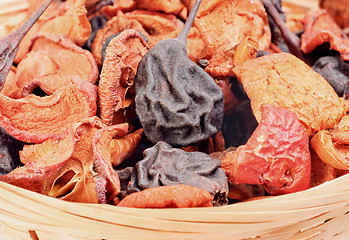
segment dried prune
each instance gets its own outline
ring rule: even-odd
[[[10,172],[15,168],[20,165],[19,157],[18,152],[23,146],[23,143],[15,139],[8,134],[7,133],[1,126],[0,128],[0,176],[6,174]]]
[[[154,146],[144,151],[144,159],[140,161],[134,167],[129,167],[118,172],[121,184],[121,190],[124,196],[131,193],[154,187],[171,185],[184,184],[203,189],[209,191],[214,198],[213,205],[222,205],[227,203],[228,183],[224,172],[220,167],[221,162],[217,159],[212,158],[207,154],[200,152],[186,152],[180,149],[173,148],[167,143],[160,141]]]
[[[344,92],[346,86],[349,80],[349,64],[348,62],[344,62],[339,56],[326,56],[317,60],[312,67],[312,69],[322,75],[327,81],[334,89],[339,96],[342,96]]]
[[[135,99],[136,111],[146,135],[152,142],[163,141],[176,146],[187,146],[209,138],[218,132],[221,128],[223,116],[223,93],[212,78],[200,67],[193,62],[188,58],[186,49],[187,35],[195,16],[197,10],[201,1],[197,1],[182,31],[176,39],[166,39],[157,44],[148,51],[139,63],[135,80],[136,99]]]

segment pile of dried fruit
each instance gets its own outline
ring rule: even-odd
[[[347,173],[349,169],[349,124],[347,99],[349,95],[349,39],[342,27],[346,27],[347,19],[336,19],[342,25],[337,24],[325,9],[311,10],[304,16],[302,33],[294,33],[287,26],[280,1],[262,0],[117,0],[113,1],[99,0],[44,1],[49,7],[38,20],[32,18],[13,36],[0,40],[0,135],[0,180],[36,192],[69,201],[92,203],[106,203],[126,207],[154,208],[175,207],[199,207],[220,206],[257,197],[285,194],[308,189]],[[28,16],[38,8],[43,1],[29,0]],[[28,24],[34,24],[27,34]]]

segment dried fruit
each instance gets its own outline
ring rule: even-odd
[[[101,129],[96,132],[93,138],[92,144],[95,160],[94,165],[94,169],[99,175],[99,177],[104,179],[105,184],[106,198],[105,203],[113,201],[115,197],[119,194],[120,190],[120,182],[117,174],[112,166],[111,144],[114,137],[121,138],[127,134],[128,126],[127,124],[120,124],[107,127]],[[135,149],[135,146],[125,145],[123,151],[129,151]],[[130,149],[127,148],[130,147]]]
[[[133,29],[140,32],[146,33],[141,24],[136,20],[128,18],[125,14],[120,11],[118,11],[116,16],[107,21],[104,27],[98,31],[97,32],[94,40],[92,44],[92,54],[93,54],[98,65],[102,65],[102,51],[103,45],[107,39],[108,38],[114,35],[116,35],[126,29]]]
[[[266,191],[273,195],[284,194],[304,190],[309,187],[311,171],[311,159],[309,150],[308,139],[305,129],[294,113],[287,109],[282,107],[264,104],[261,107],[262,118],[258,126],[246,144],[238,147],[236,151],[227,153],[222,162],[222,167],[225,171],[229,180],[237,184],[243,183],[254,184],[262,184]]]
[[[339,122],[344,114],[343,99],[340,99],[333,89],[322,76],[315,72],[302,61],[290,54],[286,53],[277,53],[244,62],[244,63],[234,68],[234,71],[237,77],[242,84],[248,96],[251,100],[252,109],[257,121],[261,120],[260,106],[264,103],[281,106],[287,108],[297,114],[299,119],[305,127],[309,136],[322,129],[330,128]]]
[[[266,12],[260,1],[241,0],[237,1],[225,0],[224,1],[218,0],[204,0],[201,5],[193,24],[193,28],[198,30],[200,37],[204,42],[204,48],[200,54],[194,52],[196,56],[188,55],[195,63],[202,59],[207,59],[209,63],[205,70],[213,77],[234,76],[232,69],[236,65],[234,57],[237,46],[242,43],[248,38],[252,47],[245,49],[251,51],[246,56],[253,57],[257,50],[262,50],[269,47],[271,39],[271,35]],[[188,39],[188,47],[192,46],[191,43],[191,36]],[[191,50],[187,51],[191,54]],[[198,39],[194,38],[195,42]]]
[[[18,51],[19,45],[23,38],[30,29],[50,4],[51,4],[52,0],[46,0],[21,27],[6,37],[1,39],[0,46],[0,91],[2,90],[5,80],[12,65],[14,59]]]
[[[143,152],[144,158],[136,164],[134,169],[128,168],[118,171],[121,180],[123,196],[138,191],[159,186],[164,186],[182,184],[188,185],[209,191],[213,197],[213,205],[223,205],[227,203],[228,184],[224,172],[220,167],[220,161],[210,157],[206,154],[201,152],[186,152],[180,149],[173,148],[164,142],[159,142],[154,146],[147,149]]]
[[[327,42],[330,44],[330,48],[339,52],[341,56],[344,61],[349,61],[349,38],[345,35],[343,31],[335,22],[325,10],[315,9],[317,10],[312,10],[306,13],[303,21],[304,23],[304,32],[302,35],[301,48],[304,53],[309,53],[313,51],[317,47]]]
[[[74,44],[70,39],[62,35],[52,35],[39,33],[32,39],[32,43],[29,54],[19,63],[17,70],[17,86],[20,88],[22,97],[24,97],[32,92],[36,87],[40,87],[44,92],[51,95],[56,90],[67,85],[71,76],[79,76],[79,78],[88,82],[95,84],[98,78],[99,71],[96,63],[91,53]],[[78,68],[74,66],[79,66]]]
[[[100,112],[100,116],[103,123],[110,125],[113,123],[114,114],[119,111],[124,109],[125,107],[126,94],[129,88],[133,86],[134,80],[139,62],[144,55],[148,51],[148,47],[140,34],[136,31],[132,29],[125,30],[111,41],[106,51],[106,58],[103,64],[100,77],[98,92],[99,99],[98,100],[98,104]]]
[[[212,197],[210,193],[204,190],[189,186],[184,185],[180,185],[172,186],[161,186],[147,189],[140,192],[134,193],[128,196],[121,201],[117,206],[122,207],[149,208],[177,208],[200,207],[212,207],[212,202],[211,204]]]
[[[326,9],[326,10],[341,28],[349,27],[349,10],[348,5],[349,7],[349,1],[347,0],[335,0],[337,1],[329,0],[320,0],[319,3],[320,8]]]
[[[147,10],[163,12],[168,13],[179,14],[183,9],[185,7],[181,1],[182,0],[135,0],[136,4],[136,7],[140,9],[147,9]]]
[[[157,44],[148,51],[140,61],[135,79],[135,84],[136,96],[135,101],[136,111],[144,130],[146,136],[153,142],[164,141],[172,145],[181,146],[185,146],[197,143],[210,137],[219,132],[222,124],[224,103],[222,92],[213,79],[202,69],[188,58],[186,51],[186,38],[199,5],[200,1],[197,2],[180,35],[175,39],[166,39]]]
[[[310,143],[312,148],[323,162],[337,169],[344,170],[349,170],[349,162],[347,159],[347,157],[349,150],[348,144],[349,134],[348,130],[339,130],[342,131],[338,137],[338,132],[336,138],[332,138],[332,133],[326,130],[322,130],[315,134],[311,139]],[[340,135],[343,139],[340,139]],[[337,142],[337,140],[341,140]]]
[[[348,88],[349,74],[349,64],[348,62],[344,62],[339,56],[324,56],[326,57],[322,57],[316,61],[312,67],[312,69],[322,75],[327,81],[334,89],[339,96],[343,96],[347,97],[349,93],[344,91]]]
[[[13,170],[18,166],[20,165],[19,157],[18,153],[21,148],[23,147],[23,143],[15,139],[10,135],[2,128],[0,126],[0,176],[6,174],[7,174]]]
[[[39,143],[51,138],[61,138],[65,135],[67,130],[77,121],[90,116],[95,116],[97,107],[96,105],[97,91],[96,86],[92,84],[75,77],[66,87],[58,89],[53,95],[44,97],[39,97],[31,94],[24,98],[20,99],[12,99],[0,94],[0,124],[6,131],[18,140],[31,143]]]
[[[319,185],[325,182],[332,180],[336,178],[337,172],[335,168],[321,160],[311,147],[310,151],[311,155],[311,174],[310,187],[314,187]]]

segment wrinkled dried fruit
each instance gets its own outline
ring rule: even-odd
[[[163,12],[168,13],[179,14],[183,9],[185,7],[181,1],[182,0],[135,0],[136,4],[136,7],[140,9],[147,9],[147,10]]]
[[[16,75],[16,71],[17,69],[13,66],[12,66],[6,78],[5,83],[2,90],[0,92],[2,95],[7,96],[11,98],[17,99],[21,97],[21,92],[19,88],[16,83],[17,79]]]
[[[310,148],[311,158],[311,174],[310,187],[314,187],[319,185],[325,182],[332,180],[336,178],[337,172],[335,168],[321,160],[317,154],[311,149]]]
[[[6,37],[2,38],[0,42],[0,91],[2,90],[5,80],[10,70],[15,57],[18,51],[19,45],[21,41],[37,20],[47,8],[51,4],[52,0],[46,0],[30,17],[20,28]]]
[[[154,146],[147,149],[143,152],[144,159],[137,163],[134,168],[129,167],[123,170],[118,171],[121,181],[122,194],[125,195],[152,187],[183,184],[188,185],[209,191],[213,197],[213,205],[223,205],[227,203],[228,184],[224,172],[220,167],[220,161],[210,157],[206,154],[201,152],[186,152],[180,149],[173,148],[164,142],[159,142]]]
[[[308,139],[305,129],[295,114],[288,109],[273,105],[263,104],[261,107],[262,118],[258,126],[246,144],[241,146],[234,152],[228,152],[222,162],[222,167],[225,171],[229,180],[235,183],[262,184],[266,191],[273,195],[283,194],[295,192],[307,189],[309,187],[311,171],[311,159],[309,150]]]
[[[95,115],[97,108],[96,104],[97,92],[97,87],[92,84],[74,77],[70,84],[63,88],[58,89],[53,95],[44,97],[39,97],[31,94],[24,98],[20,99],[12,99],[0,94],[0,125],[10,134],[18,140],[31,143],[39,143],[51,138],[60,138],[64,136],[69,128],[77,121],[83,118]]]
[[[92,143],[94,155],[96,159],[94,165],[95,171],[102,177],[106,180],[106,202],[110,202],[119,194],[120,190],[120,183],[119,178],[112,166],[112,156],[111,152],[112,140],[114,137],[118,138],[122,138],[127,134],[128,126],[127,124],[120,124],[103,128],[97,131],[93,138],[93,142]],[[123,151],[130,151],[135,149],[135,146],[125,145]],[[130,147],[130,149],[126,148]]]
[[[349,1],[347,0],[335,0],[337,1],[329,0],[320,0],[319,3],[320,8],[326,9],[326,10],[341,28],[349,27],[349,10],[348,5],[349,7]]]
[[[107,21],[104,27],[97,32],[94,40],[92,44],[92,54],[93,54],[98,65],[102,65],[102,49],[104,44],[107,39],[113,35],[116,35],[122,32],[123,30],[128,29],[133,29],[140,32],[145,33],[146,33],[142,26],[137,20],[128,18],[125,14],[120,11],[118,11],[116,16]]]
[[[223,93],[212,78],[201,68],[188,58],[186,50],[186,38],[191,25],[200,2],[199,0],[193,9],[180,35],[175,39],[170,39],[164,40],[157,44],[148,51],[139,63],[135,80],[135,84],[136,96],[135,101],[136,111],[144,130],[146,136],[153,142],[164,141],[172,145],[181,146],[185,146],[197,143],[210,137],[217,133],[221,128],[223,116]]]
[[[107,6],[102,9],[101,8],[101,13],[109,18],[116,16],[118,11],[127,12],[134,10],[134,9],[136,5],[135,0],[118,0],[116,1],[114,0],[114,2],[112,6]]]
[[[349,64],[348,62],[344,62],[340,57],[334,56],[324,56],[326,57],[322,57],[316,61],[312,67],[312,69],[322,75],[327,81],[334,89],[339,96],[343,96],[343,94],[347,94],[349,93],[345,93],[345,89],[349,80]]]
[[[306,14],[303,21],[304,23],[304,32],[302,35],[301,48],[304,53],[309,53],[313,51],[317,47],[327,42],[331,43],[330,44],[330,48],[339,52],[341,56],[344,61],[349,61],[349,38],[345,35],[343,31],[335,22],[325,10],[316,9],[308,12]]]
[[[262,4],[259,0],[241,0],[237,1],[225,0],[204,0],[201,5],[194,22],[193,28],[198,30],[201,38],[204,42],[204,48],[202,52],[196,56],[188,55],[195,63],[202,59],[207,59],[209,63],[205,70],[213,77],[234,76],[232,69],[239,63],[234,63],[234,56],[237,46],[247,38],[250,38],[249,42],[254,42],[253,47],[247,49],[251,52],[245,55],[252,57],[257,50],[262,50],[268,48],[270,44],[271,35],[266,12]],[[188,42],[190,48],[192,38],[189,35]],[[195,42],[198,39],[194,38]],[[190,49],[188,52],[191,53]]]
[[[347,158],[349,151],[348,141],[349,137],[349,132],[347,129],[343,129],[333,133],[329,131],[325,130],[320,131],[314,135],[311,139],[310,143],[312,148],[323,162],[337,169],[344,170],[349,170],[349,162]],[[336,134],[335,138],[333,138],[332,134]]]
[[[74,44],[70,39],[62,35],[52,35],[39,33],[32,39],[32,43],[29,54],[19,63],[17,70],[17,86],[22,90],[22,97],[24,97],[32,92],[36,87],[40,87],[46,94],[51,94],[58,89],[67,85],[70,77],[74,75],[79,77],[81,79],[94,84],[97,81],[99,72],[97,65],[91,53]]]
[[[251,100],[252,109],[257,121],[261,120],[260,106],[264,103],[285,107],[297,114],[299,119],[305,127],[309,136],[319,130],[333,127],[341,119],[344,114],[343,99],[340,99],[333,89],[322,76],[314,71],[302,61],[290,54],[286,53],[277,53],[244,62],[244,63],[234,68],[234,71],[237,77],[242,84],[248,96]]]
[[[23,40],[20,45],[19,50],[15,59],[15,62],[18,63],[23,59],[28,52],[31,44],[31,40],[37,32],[43,33],[64,35],[72,40],[76,44],[81,47],[88,39],[90,35],[91,30],[91,26],[88,19],[86,15],[85,0],[67,0],[62,3],[59,1],[54,1],[56,6],[54,10],[50,11],[45,17],[38,22]]]
[[[7,174],[13,170],[18,166],[20,165],[19,157],[18,153],[21,148],[23,147],[23,143],[15,139],[7,133],[4,129],[0,127],[0,176],[6,174]]]
[[[136,31],[132,29],[125,30],[113,39],[110,43],[106,51],[106,57],[101,72],[98,91],[98,104],[100,112],[100,116],[103,123],[110,125],[113,123],[113,117],[116,112],[125,108],[125,104],[126,94],[129,88],[133,86],[134,80],[139,62],[144,55],[148,51],[148,47],[140,34]]]
[[[145,30],[145,32],[141,31],[142,33],[146,35],[149,42],[149,46],[152,47],[156,44],[162,40],[171,38],[175,38],[181,31],[183,27],[183,23],[172,14],[168,14],[160,12],[156,12],[144,10],[134,10],[134,11],[126,13],[125,16],[131,19],[137,20],[142,26]]]
[[[212,202],[211,204],[212,197],[210,193],[204,190],[193,187],[181,184],[174,186],[161,186],[147,189],[140,192],[134,193],[128,196],[121,201],[117,206],[122,207],[147,208],[177,208],[200,207],[212,207]]]

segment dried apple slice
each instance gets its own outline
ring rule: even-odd
[[[0,94],[0,125],[10,134],[18,140],[31,143],[40,143],[51,138],[61,138],[65,135],[67,130],[72,127],[75,122],[87,117],[95,116],[97,108],[96,104],[97,92],[97,87],[92,84],[74,77],[71,83],[65,87],[57,90],[52,96],[40,97],[31,94],[24,98],[20,99],[12,99]]]
[[[330,48],[339,52],[341,56],[344,61],[349,61],[349,39],[342,30],[325,10],[316,9],[308,12],[306,14],[303,21],[304,23],[304,32],[301,39],[301,50],[305,53],[310,53],[317,47],[327,42],[330,43]]]
[[[111,126],[114,114],[114,113],[125,108],[125,100],[128,89],[133,86],[135,76],[139,62],[148,50],[148,46],[145,42],[140,34],[135,30],[129,29],[124,31],[119,35],[113,38],[106,51],[106,57],[101,72],[98,91],[98,104],[100,112],[100,116],[103,123]]]
[[[128,124],[119,124],[117,125],[109,126],[97,131],[94,137],[92,142],[95,159],[96,159],[94,164],[95,170],[98,174],[101,177],[105,180],[106,192],[106,197],[105,202],[113,201],[120,191],[120,181],[118,176],[116,172],[113,168],[111,163],[112,159],[111,151],[112,141],[113,138],[120,138],[124,137],[127,133],[128,128]],[[128,150],[127,148],[123,150]]]
[[[343,101],[325,79],[319,74],[315,72],[307,65],[302,61],[293,55],[286,53],[278,53],[246,61],[234,68],[234,72],[239,80],[242,84],[248,96],[251,100],[251,106],[257,121],[261,121],[261,115],[260,106],[264,103],[281,106],[287,108],[297,114],[298,118],[304,125],[309,136],[320,130],[333,127],[345,114]]]
[[[18,66],[17,73],[17,86],[22,89],[22,97],[28,95],[35,87],[39,86],[42,90],[48,94],[52,94],[58,88],[66,86],[70,76],[75,75],[84,80],[93,84],[97,82],[99,71],[97,65],[92,54],[88,51],[76,45],[68,38],[62,35],[55,35],[43,34],[39,33],[33,38],[31,47],[30,48],[31,52],[26,57]]]

